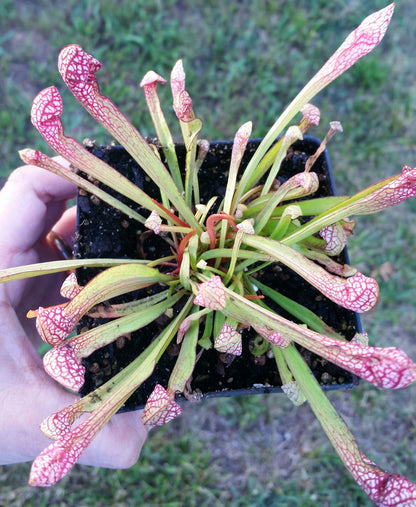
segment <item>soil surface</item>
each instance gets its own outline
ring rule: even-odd
[[[146,229],[140,224],[90,195],[80,190],[78,197],[78,218],[75,254],[77,258],[123,258],[154,259],[172,253],[163,238]],[[226,396],[234,393],[255,392],[262,393],[281,390],[281,383],[274,358],[270,358],[265,354],[256,357],[250,351],[250,344],[257,334],[253,331],[243,330],[243,354],[238,357],[220,354],[213,349],[203,351],[195,367],[191,383],[191,391],[199,397]],[[259,272],[258,279],[275,288],[280,292],[312,310],[329,325],[350,340],[360,327],[356,314],[334,304],[290,269],[275,263]],[[138,356],[165,327],[168,318],[162,317],[128,337],[121,337],[112,344],[97,351],[83,361],[87,371],[81,395],[87,394],[108,380]],[[231,151],[233,143],[211,143],[210,150],[200,170],[201,202],[206,202],[214,195],[224,196]],[[142,188],[152,197],[158,198],[158,186],[152,183],[126,151],[120,147],[94,147],[93,152]],[[142,406],[157,382],[166,386],[178,353],[178,346],[171,345],[159,361],[152,376],[135,392],[121,410],[133,410]],[[355,383],[356,379],[349,373],[304,349],[300,349],[317,379],[326,388],[331,389]],[[282,182],[294,174],[303,171],[304,164],[310,154],[314,153],[318,145],[316,139],[307,137],[304,141],[296,143],[282,164],[278,178]],[[323,153],[312,168],[319,175],[320,187],[314,196],[333,195],[335,191],[331,175],[328,171],[328,159]],[[90,268],[77,271],[78,282],[83,286],[100,270]],[[114,302],[122,302],[151,294],[153,289],[147,289],[111,300]],[[79,329],[96,326],[106,321],[87,317],[81,321]],[[259,142],[254,140],[248,146],[242,165],[247,164]],[[293,320],[285,311],[266,298],[265,302],[278,313]],[[140,212],[140,208],[108,188],[104,188]],[[184,153],[179,149],[179,160],[183,159]],[[338,260],[345,263],[345,253]]]

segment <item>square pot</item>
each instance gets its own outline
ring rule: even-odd
[[[154,259],[171,253],[165,241],[137,222],[80,189],[77,201],[77,229],[75,251],[75,258],[109,258]],[[243,355],[229,357],[212,349],[204,351],[196,364],[191,383],[191,391],[199,398],[275,392],[281,392],[281,384],[275,360],[264,354],[257,356],[250,353],[250,346],[257,333],[251,330],[243,330]],[[259,272],[260,282],[263,277],[280,292],[310,309],[320,317],[330,326],[349,340],[362,329],[358,315],[335,304],[287,267],[276,263]],[[98,350],[82,361],[86,368],[85,383],[79,394],[85,395],[107,381],[142,352],[166,324],[167,318],[163,317],[127,337],[120,337],[113,343]],[[201,202],[205,203],[214,195],[224,196],[233,141],[211,143],[209,151],[199,172]],[[91,147],[93,153],[123,174],[155,199],[159,199],[159,189],[121,146]],[[178,353],[178,345],[172,343],[164,353],[151,376],[136,391],[120,410],[133,410],[142,408],[157,382],[166,387]],[[305,349],[300,348],[312,371],[324,389],[328,390],[351,386],[358,382],[356,377]],[[295,142],[282,164],[278,177],[281,183],[304,169],[305,160],[320,146],[320,141],[306,135],[303,140]],[[307,199],[336,194],[329,157],[326,149],[314,164],[313,171],[318,174],[320,185],[318,191]],[[102,269],[94,268],[77,269],[77,277],[80,285],[84,285]],[[240,172],[247,165],[260,140],[250,140],[240,167]],[[79,330],[103,324],[106,320],[84,317],[80,323]],[[150,294],[146,288],[118,298],[112,302],[123,302]],[[275,303],[267,301],[268,305],[284,317],[295,320]],[[140,208],[109,188],[103,188],[140,212]],[[184,164],[185,150],[183,146],[177,146],[179,164]],[[346,248],[336,260],[343,263],[348,262]]]

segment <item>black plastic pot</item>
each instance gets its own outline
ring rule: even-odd
[[[78,197],[77,241],[75,248],[75,258],[156,258],[170,253],[164,241],[133,220],[111,207],[80,190]],[[256,335],[250,331],[243,331],[243,354],[231,361],[213,349],[204,352],[195,367],[191,388],[203,398],[262,393],[281,392],[281,384],[274,359],[263,356],[253,356],[249,350],[249,342]],[[333,303],[288,268],[279,265],[278,269],[269,266],[263,275],[269,284],[272,277],[279,291],[311,309],[329,325],[349,339],[361,331],[360,316]],[[135,358],[152,340],[165,325],[163,318],[126,338],[121,338],[114,343],[97,351],[83,361],[87,371],[81,395],[86,394],[108,380]],[[214,195],[223,195],[226,187],[226,181],[232,147],[232,142],[214,142],[200,170],[201,194],[204,203]],[[137,164],[123,148],[117,147],[96,147],[92,151],[143,189],[154,198],[158,198],[158,187],[150,181]],[[356,377],[306,350],[300,350],[322,387],[327,390],[349,387],[358,382]],[[178,351],[176,346],[171,346],[163,355],[153,374],[133,395],[121,410],[134,410],[142,407],[157,382],[166,387]],[[295,143],[285,159],[279,172],[279,180],[284,181],[294,174],[303,171],[305,160],[315,152],[320,143],[317,139],[305,136],[304,140]],[[313,170],[319,174],[320,189],[313,195],[317,197],[336,194],[329,157],[326,150],[314,165]],[[100,270],[83,268],[77,271],[78,282],[83,286]],[[241,167],[247,164],[260,141],[252,139],[249,143]],[[83,318],[79,328],[97,326],[105,321],[100,319]],[[275,304],[268,302],[275,311],[286,317],[292,318]],[[185,152],[183,147],[178,147],[178,159],[184,161]],[[339,258],[339,262],[348,262],[346,249]],[[105,188],[123,201],[128,202],[112,190]],[[130,294],[130,299],[144,294]],[[162,254],[156,253],[161,248]]]

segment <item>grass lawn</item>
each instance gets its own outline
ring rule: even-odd
[[[0,179],[21,163],[16,151],[30,146],[51,153],[30,123],[30,103],[39,90],[56,84],[63,97],[65,133],[79,140],[89,136],[103,143],[111,141],[63,86],[55,64],[60,49],[67,44],[76,42],[104,64],[99,74],[101,90],[112,99],[145,136],[153,133],[139,81],[150,68],[167,78],[175,61],[182,57],[187,75],[187,89],[193,99],[195,113],[204,120],[203,135],[208,139],[230,139],[241,124],[251,119],[254,124],[253,137],[263,137],[282,109],[339,45],[347,34],[369,13],[385,6],[388,1],[328,0],[246,0],[223,2],[212,0],[135,0],[68,0],[58,7],[50,0],[2,0],[0,7],[0,108],[1,156]],[[29,464],[0,467],[0,505],[159,506],[308,506],[353,507],[371,504],[345,471],[307,405],[295,409],[284,396],[274,395],[214,400],[188,407],[182,416],[166,428],[152,432],[138,463],[128,471],[104,470],[78,466],[57,486],[43,490],[26,487]],[[416,165],[416,145],[413,126],[416,116],[415,62],[416,34],[411,24],[416,15],[416,3],[412,0],[400,0],[383,44],[313,100],[321,110],[321,124],[309,133],[322,139],[331,120],[340,120],[345,130],[331,141],[329,147],[339,193],[352,193],[380,179],[400,172],[403,164]],[[354,266],[378,279],[382,293],[379,306],[362,320],[373,344],[400,346],[416,360],[415,317],[416,267],[416,200],[410,201],[376,216],[360,217],[349,251]],[[415,389],[383,393],[363,383],[351,392],[330,393],[330,398],[355,433],[363,451],[383,468],[396,471],[416,481]],[[170,101],[167,87],[160,92],[165,103]]]

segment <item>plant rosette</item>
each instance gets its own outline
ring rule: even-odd
[[[282,392],[280,379],[274,356],[267,342],[254,329],[245,328],[241,330],[242,352],[239,356],[220,352],[212,347],[203,350],[196,363],[184,394],[177,393],[174,399],[180,403],[182,399],[203,399],[212,397],[277,392]],[[160,236],[147,231],[145,227],[112,207],[84,192],[80,192],[78,199],[78,219],[75,247],[75,258],[143,258],[149,260],[170,255],[170,247]],[[279,291],[281,306],[265,295],[263,301],[279,314],[294,319],[293,315],[283,309],[289,298],[318,315],[328,326],[327,332],[341,333],[350,341],[361,328],[359,315],[332,302],[290,269],[282,265],[271,263],[252,275],[256,280],[257,292],[261,283]],[[135,332],[120,337],[113,343],[96,351],[83,361],[86,371],[81,394],[85,395],[112,377],[145,349],[160,332],[168,319],[164,316]],[[233,142],[213,142],[198,172],[200,187],[200,201],[206,204],[212,195],[224,196]],[[137,184],[149,195],[157,197],[158,188],[152,181],[148,181],[140,168],[121,146],[95,147],[92,152]],[[158,362],[151,376],[126,401],[121,410],[134,410],[144,406],[156,383],[167,385],[171,371],[176,361],[179,347],[174,341]],[[303,349],[302,353],[324,390],[353,386],[356,378],[347,371]],[[289,150],[279,169],[279,186],[296,174],[304,170],[306,160],[319,149],[320,141],[305,135],[303,140],[298,140]],[[335,193],[329,157],[324,151],[313,165],[319,180],[319,189],[310,197],[319,198]],[[239,168],[242,172],[259,144],[260,140],[249,140]],[[96,273],[98,268],[84,268],[77,271],[78,282],[84,286]],[[102,317],[84,316],[78,325],[82,330],[103,324]],[[187,149],[182,145],[176,147],[179,165],[183,168]],[[344,251],[334,259],[343,266],[347,258]],[[142,297],[149,296],[149,287],[142,291]],[[123,295],[118,302],[126,301],[129,295]],[[134,293],[134,298],[140,298],[140,294]],[[105,188],[110,194],[113,189]]]
[[[151,375],[167,348],[177,346],[176,361],[166,385],[155,383],[145,405],[141,421],[148,427],[166,424],[183,411],[174,396],[186,392],[201,351],[212,348],[230,357],[242,354],[242,329],[254,329],[267,354],[274,357],[284,393],[297,405],[307,400],[343,462],[361,488],[378,506],[416,505],[416,486],[404,477],[381,469],[362,453],[344,421],[332,407],[299,350],[306,350],[384,389],[405,388],[416,380],[416,365],[400,348],[369,346],[367,336],[359,332],[349,341],[306,307],[294,301],[284,300],[290,319],[272,310],[269,301],[284,301],[280,292],[266,284],[256,285],[256,274],[269,265],[286,266],[337,305],[357,313],[369,311],[376,305],[379,293],[376,281],[334,258],[344,247],[354,227],[352,216],[377,212],[416,195],[416,170],[405,165],[401,173],[378,182],[350,197],[313,198],[320,183],[313,165],[334,133],[342,129],[338,122],[333,122],[318,151],[307,159],[304,169],[281,184],[277,184],[281,164],[292,144],[319,122],[319,110],[309,102],[320,91],[380,43],[386,31],[395,7],[393,3],[367,17],[347,38],[277,119],[244,168],[239,168],[252,130],[251,121],[242,125],[235,135],[223,198],[216,195],[202,203],[198,173],[208,149],[207,142],[199,138],[203,123],[194,113],[191,97],[185,88],[185,74],[181,60],[174,65],[170,80],[174,108],[187,152],[182,176],[174,143],[158,98],[157,87],[167,80],[150,70],[141,83],[158,138],[158,146],[147,142],[107,96],[101,95],[96,76],[101,64],[77,45],[66,46],[59,55],[58,68],[65,83],[81,104],[124,147],[158,189],[157,197],[150,195],[64,133],[60,117],[63,111],[62,100],[55,86],[39,92],[32,105],[32,122],[51,147],[70,162],[73,169],[66,169],[39,151],[27,149],[19,152],[24,161],[52,171],[76,183],[81,189],[128,215],[169,246],[165,257],[148,259],[76,259],[3,270],[0,275],[3,282],[45,273],[95,267],[102,270],[83,286],[72,272],[62,287],[62,295],[69,299],[66,304],[29,311],[29,316],[36,317],[39,334],[53,347],[44,356],[44,369],[66,388],[77,392],[83,387],[85,375],[83,359],[105,346],[160,319],[165,322],[162,330],[135,359],[109,380],[68,407],[46,418],[40,429],[54,441],[33,461],[29,484],[45,487],[56,482],[69,471],[97,433]],[[83,316],[104,318],[103,324],[73,333]],[[132,208],[94,183],[98,181],[135,203]],[[141,297],[119,302],[121,295],[136,292]],[[71,428],[75,419],[85,413],[89,414],[77,427]]]

